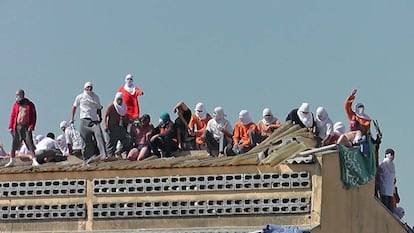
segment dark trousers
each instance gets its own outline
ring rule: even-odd
[[[216,156],[218,151],[218,153],[224,153],[224,150],[228,143],[227,136],[223,135],[218,140],[214,138],[213,134],[209,131],[205,131],[205,140],[207,148],[207,150],[211,155]],[[221,145],[221,149],[220,147]]]
[[[63,155],[61,151],[56,149],[49,149],[45,150],[41,150],[36,152],[35,155],[36,159],[39,164],[42,164],[48,162],[58,162],[67,160],[67,157]]]
[[[152,142],[150,142],[150,146],[153,153],[155,155],[159,157],[161,157],[160,149],[162,153],[163,151],[163,156],[171,156],[172,152],[177,151],[178,149],[178,143],[175,141],[171,139],[159,137],[160,138],[158,138]]]
[[[381,195],[381,202],[392,212],[394,211],[393,204],[393,197],[391,196]]]
[[[117,142],[120,141],[122,146],[120,153],[121,151],[121,153],[125,151],[128,152],[131,148],[131,139],[128,134],[126,128],[118,125],[112,125],[108,126],[109,130],[108,134],[109,136],[109,141],[107,145],[107,152],[109,156],[114,156],[116,150]]]
[[[27,126],[23,125],[17,125],[15,131],[13,131],[12,136],[12,150],[11,148],[12,154],[16,153],[14,152],[19,149],[21,145],[22,141],[26,144],[27,148],[32,152],[34,152],[36,148],[33,141],[32,131],[29,131]]]

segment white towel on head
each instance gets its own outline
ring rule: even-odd
[[[298,110],[297,109],[297,114],[302,123],[304,124],[306,128],[309,128],[313,126],[313,116],[309,109],[309,104],[307,103],[302,103],[302,104]]]
[[[124,89],[130,93],[132,95],[136,94],[135,93],[135,87],[133,82],[133,78],[134,78],[132,74],[127,74],[125,77],[125,82]]]
[[[126,112],[126,107],[127,109],[126,105],[122,99],[122,104],[118,104],[117,99],[119,99],[119,98],[123,99],[123,94],[121,92],[117,92],[115,95],[114,102],[113,100],[113,104],[115,108],[115,109],[120,116],[125,116]]]

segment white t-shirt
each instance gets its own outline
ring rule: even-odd
[[[46,137],[40,141],[36,146],[36,148],[35,153],[36,153],[42,150],[58,149],[59,147],[57,143],[54,139],[47,137]]]
[[[230,122],[226,119],[224,119],[221,123],[217,123],[217,121],[213,118],[208,121],[205,131],[206,130],[213,134],[214,138],[218,141],[223,133],[219,130],[219,126],[223,127],[227,132],[231,133],[233,132],[233,128]]]
[[[94,93],[86,94],[88,93],[84,92],[80,94],[75,98],[75,100],[73,106],[78,107],[80,107],[80,119],[89,118],[93,121],[98,121],[98,116],[97,111],[98,109],[102,109],[102,105],[100,104],[100,100],[98,96]]]
[[[65,133],[66,144],[68,144],[72,145],[72,149],[74,150],[79,149],[83,149],[85,146],[84,142],[78,131],[73,128],[69,127],[67,128],[66,128],[64,133]]]
[[[384,162],[384,161],[380,163],[380,167],[382,168],[381,179],[381,194],[387,196],[393,196],[395,187],[394,189],[395,172],[394,174],[395,168],[393,162]]]

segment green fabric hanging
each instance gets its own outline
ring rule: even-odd
[[[367,155],[363,154],[361,150],[360,146],[351,148],[338,144],[337,146],[339,151],[340,162],[341,172],[341,178],[346,188],[358,187],[358,186],[366,184],[375,176],[376,171],[374,151],[374,147],[370,139],[364,146],[368,146]]]

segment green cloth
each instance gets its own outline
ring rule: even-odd
[[[366,184],[374,177],[375,177],[376,169],[374,151],[374,147],[370,139],[365,145],[366,147],[368,144],[368,152],[365,156],[361,151],[360,146],[351,148],[339,144],[337,145],[339,152],[341,172],[341,178],[346,188],[358,187],[358,186]]]

